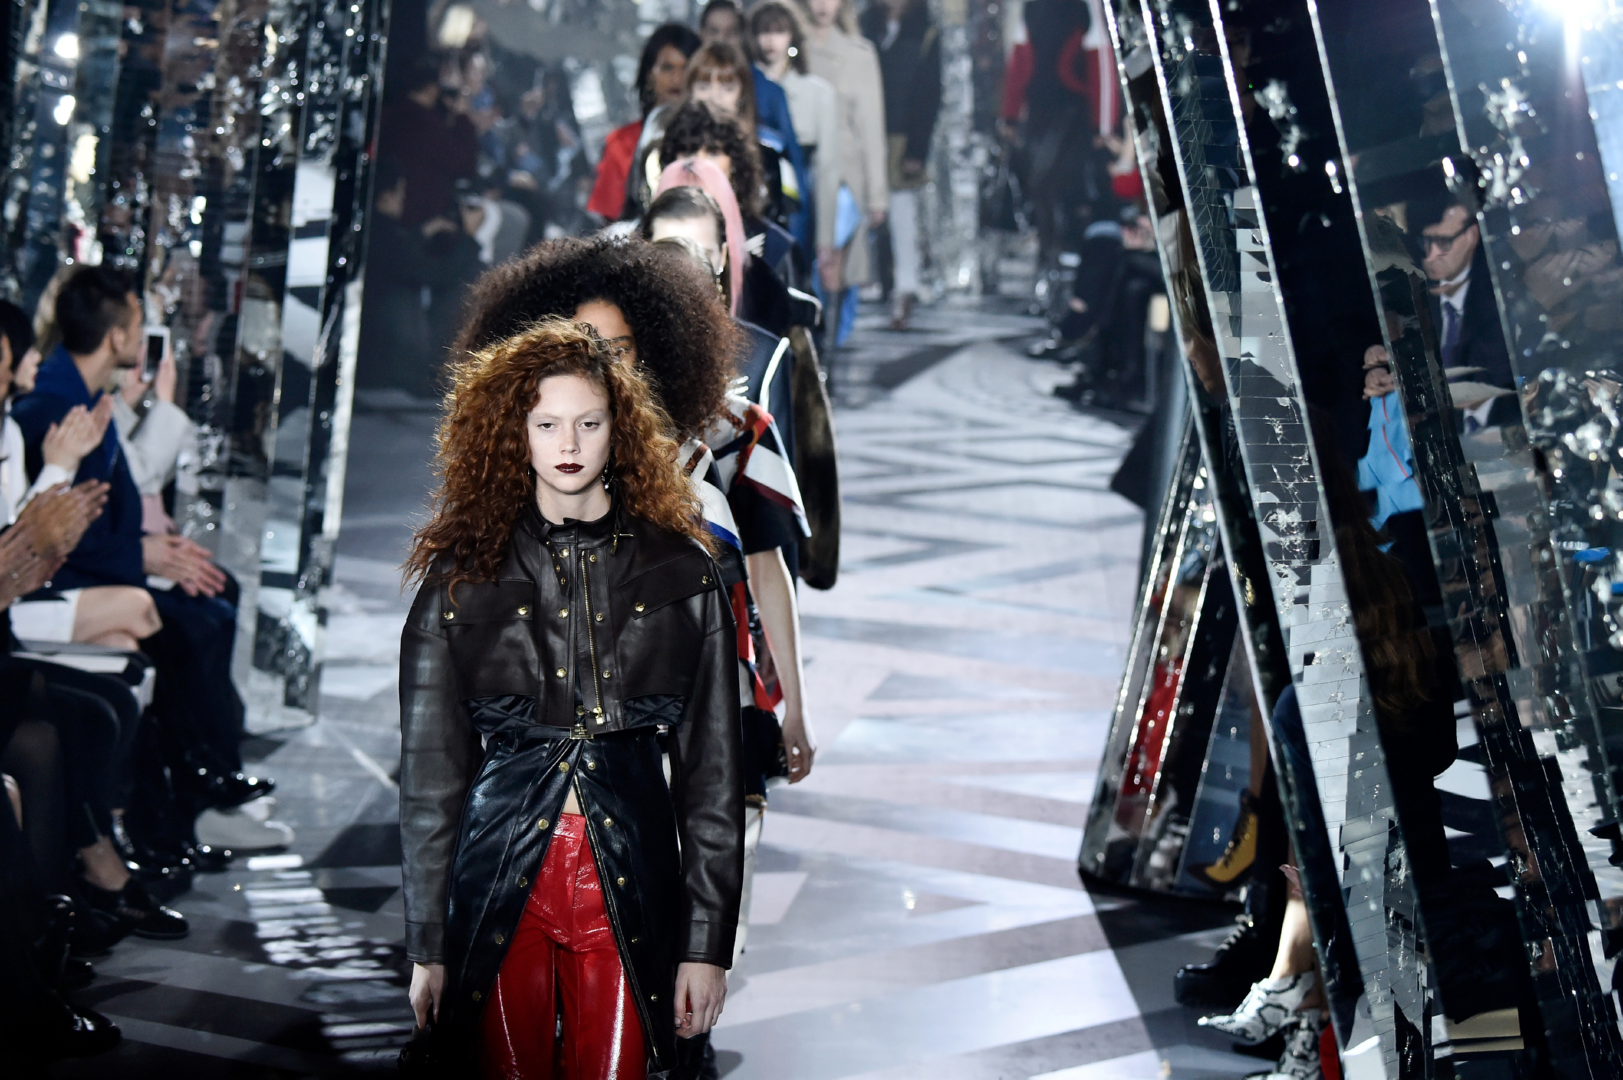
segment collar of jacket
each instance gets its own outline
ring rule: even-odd
[[[59,345],[41,364],[37,372],[34,392],[63,399],[71,405],[93,406],[99,395],[88,388],[72,357],[64,346]]]
[[[567,519],[562,523],[554,523],[544,518],[534,500],[529,500],[520,522],[521,529],[543,544],[553,541],[572,543],[584,547],[617,546],[616,541],[627,534],[620,500],[614,500],[608,513],[593,521]]]

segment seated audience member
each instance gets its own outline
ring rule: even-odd
[[[236,627],[236,585],[202,547],[180,535],[143,535],[140,494],[115,431],[110,428],[78,465],[77,480],[102,480],[110,485],[106,510],[91,526],[46,587],[29,598],[62,603],[64,594],[111,585],[143,590],[155,605],[162,627],[139,642],[157,668],[154,709],[165,761],[180,797],[166,839],[182,847],[190,845],[191,820],[201,809],[234,807],[268,792],[274,783],[243,775],[239,748],[244,711],[229,673]],[[36,478],[44,467],[45,444],[50,431],[79,405],[89,410],[107,409],[99,399],[117,371],[138,365],[143,349],[142,310],[129,274],[101,266],[79,268],[62,282],[55,301],[55,323],[61,342],[40,365],[33,392],[17,401],[11,412],[24,438],[27,473]],[[151,808],[138,827],[153,831],[162,812]]]
[[[112,396],[105,396],[92,408],[77,404],[46,432],[40,450],[43,463],[30,484],[26,468],[23,431],[9,414],[13,399],[34,389],[34,362],[25,368],[17,362],[31,355],[33,334],[28,318],[17,306],[0,300],[0,398],[6,409],[0,441],[0,512],[9,523],[36,494],[74,478],[82,460],[103,442],[114,407]],[[24,639],[55,642],[75,641],[134,651],[137,642],[160,628],[156,607],[144,588],[116,583],[66,590],[56,596],[15,605],[11,615],[14,632]]]
[[[1430,282],[1431,315],[1438,334],[1441,366],[1448,381],[1456,386],[1452,393],[1467,432],[1521,418],[1516,396],[1501,391],[1514,389],[1515,382],[1477,222],[1464,206],[1450,198],[1429,213],[1424,206],[1417,207],[1411,219],[1421,225],[1422,266]]]
[[[1154,235],[1147,218],[1135,207],[1129,207],[1118,220],[1095,221],[1086,230],[1072,294],[1054,339],[1040,347],[1039,354],[1051,353],[1060,359],[1084,361],[1074,383],[1056,388],[1055,394],[1077,402],[1090,401],[1117,408],[1129,404],[1143,393],[1146,364],[1146,334],[1151,298],[1165,291]]]
[[[35,826],[22,785],[8,773],[1,777],[8,798],[0,805],[0,941],[0,1037],[6,1041],[8,1069],[28,1076],[52,1059],[100,1054],[120,1042],[120,1030],[98,1012],[71,1004],[66,996],[95,976],[88,964],[68,957],[75,911],[73,903],[63,896],[49,896],[24,825]],[[31,689],[32,672],[12,661],[5,614],[18,596],[43,586],[106,503],[106,484],[90,482],[71,489],[59,487],[41,492],[15,521],[0,531],[0,700],[11,706],[0,710],[0,755],[41,766],[45,778],[62,774],[69,763],[51,725],[37,722],[22,705]],[[35,806],[47,792],[35,792]]]

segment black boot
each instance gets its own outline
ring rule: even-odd
[[[1235,928],[1218,948],[1210,961],[1185,966],[1175,974],[1174,997],[1181,1004],[1231,1009],[1239,1004],[1254,983],[1267,976],[1275,960],[1284,908],[1284,892],[1282,875],[1277,883],[1267,875],[1260,875],[1247,887],[1246,910],[1239,918]]]
[[[1250,915],[1241,915],[1235,928],[1216,951],[1212,959],[1204,963],[1187,965],[1179,969],[1175,976],[1175,999],[1181,1004],[1227,1009],[1237,1006],[1255,982],[1266,977],[1275,959],[1277,939],[1267,939]]]
[[[190,929],[182,914],[156,902],[136,878],[132,877],[121,890],[114,891],[101,889],[86,882],[81,885],[86,902],[84,910],[86,924],[97,924],[105,937],[114,935],[108,946],[129,934],[156,940],[173,940],[185,937]]]
[[[42,1033],[41,1048],[46,1059],[75,1058],[87,1057],[103,1053],[119,1044],[122,1037],[120,1029],[108,1018],[93,1010],[58,1001],[59,1009],[54,1009]]]

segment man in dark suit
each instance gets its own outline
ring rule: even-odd
[[[1480,370],[1449,378],[1450,383],[1473,383],[1514,390],[1515,382],[1476,218],[1462,205],[1452,200],[1443,206],[1440,216],[1422,227],[1423,267],[1432,284],[1432,316],[1439,333],[1440,361],[1444,369],[1473,368]],[[1519,415],[1514,394],[1474,401],[1457,391],[1454,404],[1462,410],[1466,430],[1501,424]]]

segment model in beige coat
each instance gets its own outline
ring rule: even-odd
[[[804,0],[810,24],[807,31],[806,56],[809,72],[834,85],[838,96],[838,155],[827,155],[821,148],[818,155],[826,165],[838,160],[838,181],[849,187],[859,206],[867,212],[867,224],[876,227],[884,222],[889,200],[887,144],[882,81],[877,52],[857,31],[848,0]],[[825,286],[831,291],[868,282],[870,269],[865,228],[860,230],[842,253],[820,253],[820,264]]]

